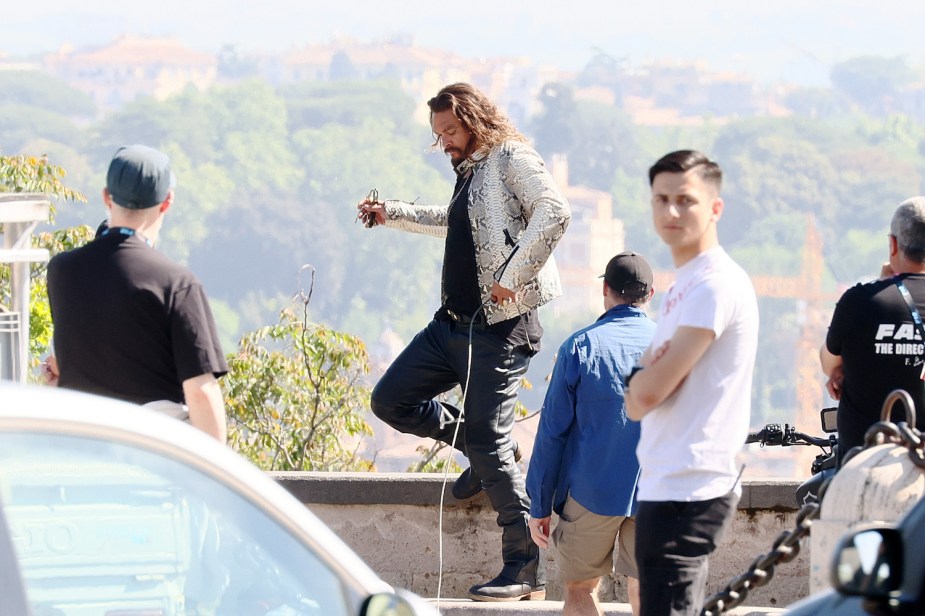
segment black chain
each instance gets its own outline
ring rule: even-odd
[[[864,448],[871,447],[883,444],[893,444],[907,448],[910,459],[917,468],[925,469],[925,441],[921,432],[913,426],[909,426],[905,421],[895,424],[885,421],[880,421],[869,428],[865,435],[864,447],[856,447],[849,451],[845,458],[845,462]]]
[[[772,545],[771,551],[756,558],[745,573],[733,578],[724,589],[711,596],[704,605],[700,616],[717,616],[742,604],[750,590],[764,586],[773,578],[775,565],[790,562],[800,553],[800,539],[809,536],[812,523],[819,515],[822,499],[832,478],[830,477],[821,485],[817,501],[805,504],[797,513],[795,529],[781,533]],[[882,421],[872,425],[865,434],[864,446],[851,448],[844,458],[843,464],[863,449],[887,443],[905,447],[914,465],[918,468],[925,469],[925,440],[922,433],[904,422],[898,424]]]

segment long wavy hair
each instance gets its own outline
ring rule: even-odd
[[[434,113],[451,110],[466,130],[472,134],[476,150],[470,154],[480,151],[486,151],[506,141],[513,140],[527,142],[526,137],[520,133],[506,115],[500,111],[494,103],[478,89],[470,84],[461,82],[445,86],[427,103],[430,110],[431,122]],[[436,137],[431,147],[437,148],[440,140]]]

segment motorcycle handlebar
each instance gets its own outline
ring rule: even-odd
[[[828,446],[832,443],[829,438],[816,437],[799,432],[794,432],[794,436],[808,444],[817,446],[822,447]]]
[[[771,446],[813,445],[821,447],[827,447],[832,444],[829,438],[817,437],[798,432],[792,427],[786,424],[782,428],[780,424],[768,424],[759,431],[749,433],[744,444],[760,443],[761,445]]]
[[[750,432],[745,440],[745,444],[762,443],[762,432]]]

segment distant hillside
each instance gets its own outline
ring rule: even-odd
[[[716,70],[744,71],[762,82],[786,81],[806,85],[825,85],[830,65],[859,54],[921,56],[920,25],[925,17],[925,5],[894,0],[854,3],[823,1],[779,0],[773,3],[743,3],[736,0],[715,0],[707,5],[674,0],[632,5],[582,0],[563,2],[502,3],[473,0],[463,12],[419,0],[405,0],[400,11],[382,11],[381,3],[370,0],[351,0],[335,3],[271,0],[258,4],[230,4],[216,0],[162,0],[154,12],[143,4],[88,0],[62,11],[60,1],[42,0],[4,6],[4,29],[0,50],[16,55],[53,51],[63,44],[85,45],[104,42],[123,34],[176,36],[192,47],[216,51],[228,44],[249,51],[277,51],[339,37],[373,40],[394,35],[410,35],[423,46],[447,49],[466,56],[525,56],[537,63],[578,70],[599,49],[637,65],[657,59],[703,60]]]

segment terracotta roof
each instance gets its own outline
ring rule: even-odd
[[[54,56],[50,57],[48,61],[89,65],[118,65],[122,64],[141,65],[205,66],[217,66],[217,58],[212,54],[198,51],[185,47],[175,39],[138,37],[126,35],[105,46],[75,50],[63,50]]]

